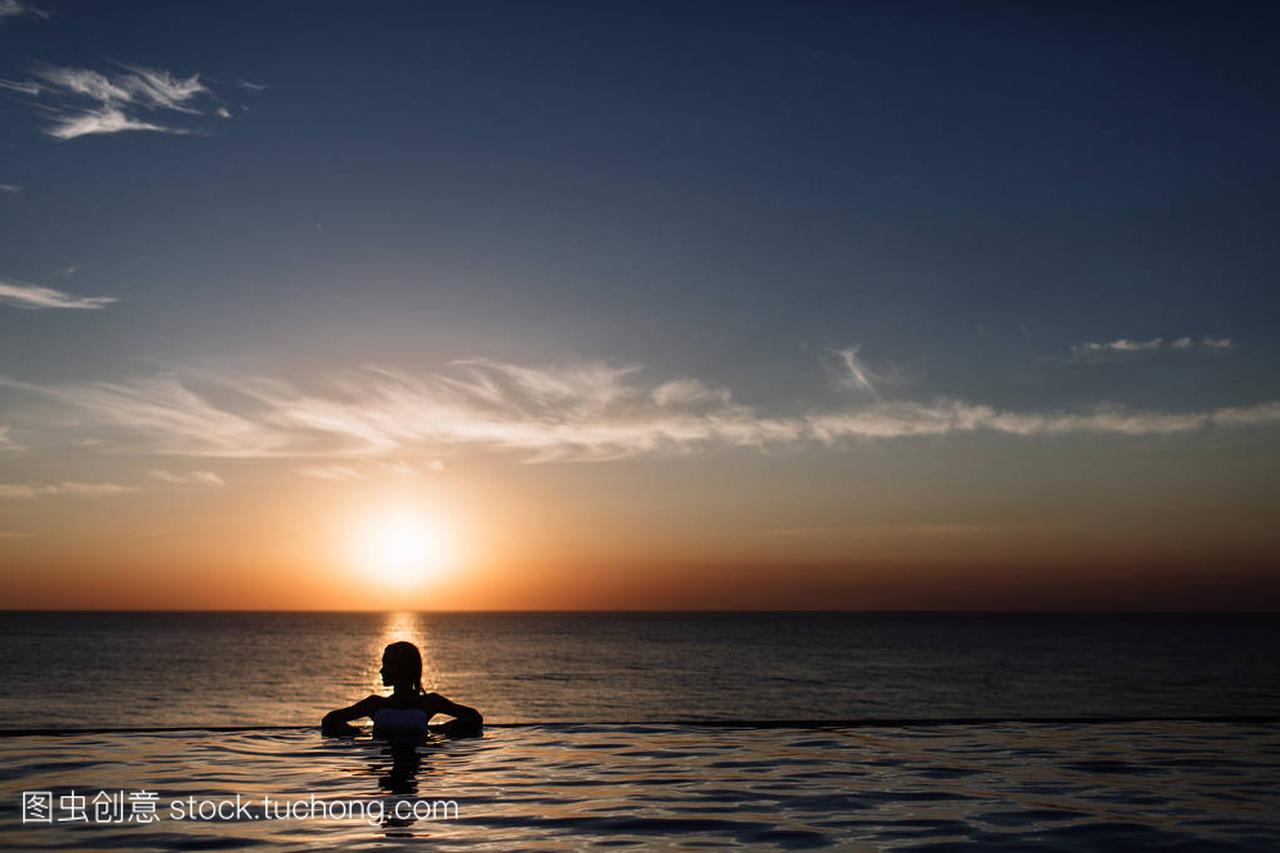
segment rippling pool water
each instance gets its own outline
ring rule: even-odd
[[[960,842],[989,847],[1057,849],[1275,849],[1280,846],[1280,725],[1155,722],[1131,724],[1034,724],[772,728],[612,724],[560,724],[490,727],[482,738],[400,747],[368,739],[326,739],[313,730],[30,736],[0,738],[3,838],[19,849],[230,849],[255,846],[373,849],[395,844],[444,848],[709,847],[744,844],[794,848],[838,845],[855,849],[941,849]],[[396,802],[420,803],[421,820],[291,818],[196,821],[171,818],[172,800],[224,800],[237,794],[260,813],[263,796],[285,801],[359,802],[366,809],[379,805],[389,815]],[[153,823],[21,824],[17,808],[23,791],[50,790],[56,819],[67,816],[59,803],[72,789],[90,799],[99,791],[155,792],[160,819]],[[435,801],[455,801],[457,814],[438,806],[435,820],[425,811]]]
[[[0,613],[0,774],[0,845],[23,849],[190,849],[382,847],[390,842],[472,848],[806,846],[926,849],[958,843],[1041,849],[1280,849],[1280,725],[1244,724],[1240,716],[1280,720],[1280,620],[1273,616],[817,614],[608,614]],[[426,655],[428,687],[484,711],[490,725],[483,738],[396,749],[368,740],[325,740],[312,728],[325,711],[383,689],[377,671],[383,645],[406,638]],[[435,820],[267,819],[260,812],[266,797],[391,810],[396,803],[456,802],[457,815]],[[86,797],[86,818],[97,792],[154,793],[161,820],[153,824],[57,821],[72,790]],[[1234,717],[1238,722],[938,724],[956,717],[1014,719],[1057,717]],[[260,815],[202,822],[172,819],[173,800],[219,802],[238,795]],[[50,791],[54,824],[20,823],[21,792]],[[103,734],[13,735],[13,729],[110,729]],[[182,732],[125,732],[120,729],[187,726]],[[822,725],[780,726],[786,720],[825,720]],[[212,732],[208,726],[277,727]]]

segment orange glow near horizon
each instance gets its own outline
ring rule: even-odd
[[[1246,488],[1272,472],[1264,467],[1239,478],[1232,514],[1206,515],[1177,491],[1100,493],[1090,481],[1057,473],[1068,462],[1047,445],[1017,459],[1038,474],[1030,491],[1017,482],[971,483],[963,498],[933,483],[889,479],[905,461],[879,473],[870,454],[836,460],[766,454],[585,465],[519,465],[480,456],[451,458],[447,468],[410,474],[369,466],[364,478],[334,481],[303,477],[289,461],[227,467],[223,489],[168,483],[111,496],[50,495],[0,504],[1,529],[25,532],[0,539],[0,606],[24,609],[416,610],[703,609],[1166,609],[1272,607],[1280,598],[1276,532],[1267,506]],[[1004,469],[983,465],[982,478],[996,477]]]

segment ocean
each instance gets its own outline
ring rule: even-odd
[[[0,839],[19,849],[377,848],[421,845],[478,849],[614,847],[667,848],[739,846],[934,850],[975,844],[984,848],[1254,850],[1280,849],[1280,618],[1266,615],[857,614],[839,613],[7,613],[0,614]],[[485,737],[411,745],[321,737],[316,727],[323,712],[382,690],[377,674],[382,646],[405,638],[424,650],[426,687],[484,712]],[[74,806],[100,795],[120,799],[122,820],[81,820]],[[23,821],[24,792],[49,795],[49,820]],[[193,811],[238,797],[243,810],[202,820]],[[396,814],[395,804],[445,803],[444,814]],[[149,801],[157,820],[144,821],[128,807]],[[272,818],[263,799],[295,808]]]

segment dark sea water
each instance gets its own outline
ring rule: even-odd
[[[378,676],[382,648],[396,639],[415,641],[425,653],[425,687],[480,709],[490,722],[566,722],[705,720],[1016,718],[1055,716],[1196,716],[1280,714],[1280,618],[1272,616],[1116,616],[872,614],[467,613],[463,614],[161,613],[54,614],[0,612],[0,728],[313,724],[325,711],[382,690]]]
[[[1224,717],[1280,718],[1280,620],[1267,616],[1148,616],[805,614],[0,614],[0,729],[94,729],[90,732],[0,736],[0,844],[20,849],[317,849],[410,846],[563,849],[597,846],[668,848],[740,846],[934,850],[966,845],[1012,849],[1280,850],[1280,725],[1265,719],[1222,721]],[[314,727],[323,712],[376,691],[380,650],[399,638],[418,642],[427,659],[426,686],[482,710],[490,724],[483,738],[408,745],[321,737]],[[98,820],[90,800],[100,792],[157,800],[159,821]],[[227,800],[239,794],[248,810],[229,819],[190,820],[170,810],[174,801]],[[359,819],[328,813],[266,818],[261,798],[365,808]],[[50,824],[20,821],[23,791],[48,791],[54,807]],[[454,811],[399,819],[390,808],[450,802]],[[84,795],[88,822],[66,820]],[[180,731],[122,732],[122,728],[189,727]],[[1063,718],[1130,718],[1100,724]]]

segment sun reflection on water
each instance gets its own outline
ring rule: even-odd
[[[429,692],[437,690],[439,673],[432,657],[425,621],[415,612],[386,612],[380,637],[370,644],[369,663],[366,670],[366,679],[376,693],[385,691],[380,675],[381,655],[386,646],[394,642],[407,641],[417,646],[421,653],[423,662],[422,687]]]

